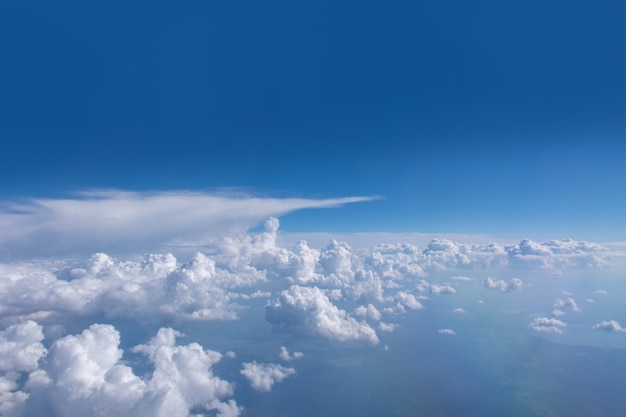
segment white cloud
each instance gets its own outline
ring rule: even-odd
[[[386,332],[393,332],[397,326],[398,325],[396,325],[392,323],[388,323],[380,322],[378,327],[381,331]]]
[[[577,304],[575,300],[571,297],[570,297],[565,300],[559,299],[557,298],[555,302],[554,307],[561,310],[565,308],[567,308],[571,310],[571,311],[578,312],[582,311],[582,310]]]
[[[452,287],[448,285],[440,285],[432,284],[429,290],[431,294],[439,295],[442,294],[455,294],[456,290]]]
[[[46,354],[47,351],[41,342],[44,338],[43,331],[43,327],[33,321],[28,321],[10,326],[5,330],[0,332],[0,371],[10,371],[29,372],[37,369],[39,359]]]
[[[323,291],[316,287],[311,288],[294,285],[281,292],[278,298],[266,306],[266,319],[276,327],[287,331],[323,337],[329,339],[341,341],[366,341],[373,345],[377,344],[379,340],[374,330],[366,322],[359,322],[334,305]]]
[[[544,317],[538,317],[531,322],[528,327],[535,331],[551,333],[562,334],[563,332],[563,328],[567,326],[566,323],[557,319]]]
[[[251,363],[244,363],[241,372],[241,374],[247,378],[253,388],[258,391],[267,392],[271,391],[272,387],[275,383],[280,382],[289,376],[295,374],[296,372],[294,368],[288,368],[278,364],[250,362]]]
[[[456,308],[452,310],[453,312],[458,313],[466,313],[466,311],[462,308]]]
[[[406,292],[400,291],[394,297],[397,306],[403,313],[405,309],[416,310],[423,309],[424,307],[416,298],[414,295]]]
[[[450,335],[454,335],[457,333],[454,330],[450,329],[439,329],[438,332],[440,334]]]
[[[614,320],[611,320],[607,321],[603,321],[594,325],[592,329],[607,331],[607,332],[611,332],[626,333],[626,328],[622,327],[618,321]]]
[[[94,324],[78,335],[70,335],[56,341],[51,348],[43,368],[32,373],[25,387],[36,400],[32,405],[35,415],[48,415],[50,410],[56,414],[66,417],[91,415],[108,416],[133,415],[146,415],[168,417],[187,417],[191,409],[199,407],[217,411],[217,415],[223,417],[234,417],[239,415],[241,410],[233,400],[222,401],[233,394],[233,385],[213,375],[211,367],[222,358],[219,353],[206,350],[196,343],[183,346],[175,345],[175,339],[178,333],[168,328],[162,328],[147,344],[134,347],[133,351],[145,354],[155,368],[149,378],[143,379],[134,374],[131,368],[123,364],[119,333],[110,325]]]
[[[503,292],[508,292],[516,290],[520,290],[522,288],[523,284],[522,280],[518,278],[513,278],[507,282],[503,280],[495,280],[489,277],[482,283],[484,287],[490,290],[495,290]]]
[[[474,279],[469,277],[463,276],[453,276],[455,277],[451,277],[450,279],[458,281],[466,281],[466,282],[470,281],[474,281]]]
[[[281,346],[280,349],[279,358],[285,361],[292,361],[292,360],[301,358],[305,355],[301,352],[294,352],[291,355],[285,346]]]
[[[80,194],[72,198],[56,199],[34,199],[22,202],[5,202],[0,205],[0,229],[4,231],[0,237],[0,257],[7,259],[74,256],[97,252],[122,253],[140,253],[160,250],[164,245],[202,244],[220,237],[243,232],[270,216],[276,216],[301,209],[335,207],[354,202],[369,201],[371,197],[356,197],[325,199],[279,198],[259,197],[242,193],[204,193],[183,191],[146,193],[117,191],[94,191]]]
[[[368,304],[367,307],[363,306],[360,306],[355,309],[353,313],[354,316],[362,319],[366,319],[374,321],[380,321],[381,317],[380,311],[372,304]]]

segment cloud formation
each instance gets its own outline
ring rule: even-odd
[[[614,320],[610,320],[608,321],[603,321],[594,325],[592,329],[599,330],[609,332],[626,333],[626,328],[622,327],[618,321]]]
[[[119,254],[158,251],[169,245],[195,245],[204,244],[217,238],[243,232],[259,223],[265,218],[307,208],[320,208],[337,207],[345,204],[371,200],[370,196],[327,199],[278,198],[260,197],[241,193],[157,192],[94,191],[82,193],[73,198],[55,199],[33,199],[18,203],[14,202],[0,202],[0,229],[4,231],[0,237],[0,259],[29,259],[45,257],[64,257],[83,256],[96,252],[106,252]]]
[[[305,355],[301,352],[294,352],[291,355],[285,346],[281,346],[280,349],[279,357],[281,360],[288,361],[292,361],[292,360],[301,358]]]
[[[281,292],[277,298],[266,306],[266,320],[279,329],[294,333],[316,336],[339,341],[365,341],[375,346],[379,341],[375,331],[365,322],[359,322],[334,305],[323,291],[316,287],[305,287],[294,285]]]
[[[567,326],[566,323],[557,319],[544,317],[538,317],[531,322],[528,327],[536,331],[541,332],[561,334],[563,333],[563,328]]]
[[[287,378],[288,376],[296,374],[295,368],[288,368],[278,364],[268,363],[261,364],[256,362],[251,362],[249,363],[244,363],[241,372],[241,374],[247,378],[253,389],[264,392],[269,392],[274,384]]]
[[[486,289],[499,291],[502,292],[508,292],[522,289],[523,284],[522,280],[518,278],[513,278],[507,282],[503,280],[495,280],[489,277],[483,282],[483,285]]]

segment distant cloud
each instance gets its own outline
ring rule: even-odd
[[[182,191],[156,192],[94,191],[79,194],[73,198],[45,199],[33,199],[20,202],[0,202],[0,259],[28,259],[44,257],[63,257],[84,256],[94,252],[125,253],[140,253],[160,250],[168,245],[191,245],[203,244],[224,236],[243,232],[259,223],[267,217],[280,215],[301,209],[337,207],[345,204],[372,200],[371,196],[324,199],[282,198],[261,197],[240,193],[229,193],[223,192],[205,193]]]
[[[566,323],[557,319],[544,317],[538,317],[531,322],[528,327],[536,331],[541,332],[561,334],[563,333],[563,328],[567,326]]]
[[[296,372],[294,368],[288,368],[278,364],[268,363],[261,364],[256,362],[251,362],[249,363],[244,363],[241,372],[241,374],[247,378],[253,388],[258,391],[267,392],[271,391],[272,387],[275,383],[280,382],[289,376],[295,374]]]
[[[287,290],[282,291],[276,299],[266,306],[266,319],[278,328],[291,332],[316,336],[339,341],[364,341],[374,345],[378,344],[379,340],[374,330],[365,322],[359,322],[350,316],[343,310],[336,307],[324,293],[318,287],[304,287],[293,285]]]
[[[450,335],[454,335],[457,333],[454,330],[450,329],[439,329],[438,332],[439,334]]]
[[[594,325],[593,329],[597,330],[601,330],[609,332],[611,332],[626,333],[626,328],[623,328],[618,321],[614,320],[610,320],[608,321],[603,321]]]
[[[285,346],[281,346],[280,349],[279,358],[285,361],[292,361],[292,360],[301,358],[305,355],[301,352],[295,352],[291,355]]]
[[[516,290],[520,290],[522,288],[523,284],[522,280],[518,278],[513,278],[507,282],[503,280],[495,280],[489,277],[483,282],[483,286],[487,289],[491,290],[495,290],[503,292],[508,292]]]
[[[466,311],[462,308],[456,308],[452,310],[453,312],[458,313],[466,313]]]
[[[572,310],[570,311],[579,312],[583,310],[577,305],[577,304],[575,300],[571,297],[570,297],[565,300],[559,299],[557,298],[555,302],[554,307],[561,310],[565,308]]]
[[[439,295],[444,294],[455,294],[456,290],[452,287],[448,285],[438,285],[434,284],[432,285],[431,285],[429,290],[431,294]]]
[[[453,276],[455,277],[451,277],[450,279],[458,281],[474,281],[474,279],[469,277],[463,276]]]

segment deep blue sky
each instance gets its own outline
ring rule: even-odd
[[[0,69],[0,198],[54,196],[84,188],[165,189],[206,189],[244,186],[275,195],[317,197],[380,195],[385,199],[337,210],[296,213],[285,218],[282,226],[288,230],[464,232],[536,237],[622,239],[626,236],[626,52],[626,5],[619,1],[330,1],[224,1],[4,0],[0,5],[1,64]]]

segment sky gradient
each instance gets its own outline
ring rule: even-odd
[[[624,193],[626,154],[626,58],[623,53],[625,5],[614,1],[499,2],[495,1],[394,2],[370,1],[267,2],[145,1],[62,1],[53,3],[9,0],[0,5],[0,33],[5,41],[0,75],[1,199],[57,197],[88,189],[156,190],[210,190],[236,186],[261,195],[313,198],[380,195],[383,199],[338,210],[297,212],[282,219],[285,231],[365,231],[487,233],[503,237],[618,239],[626,233]]]

